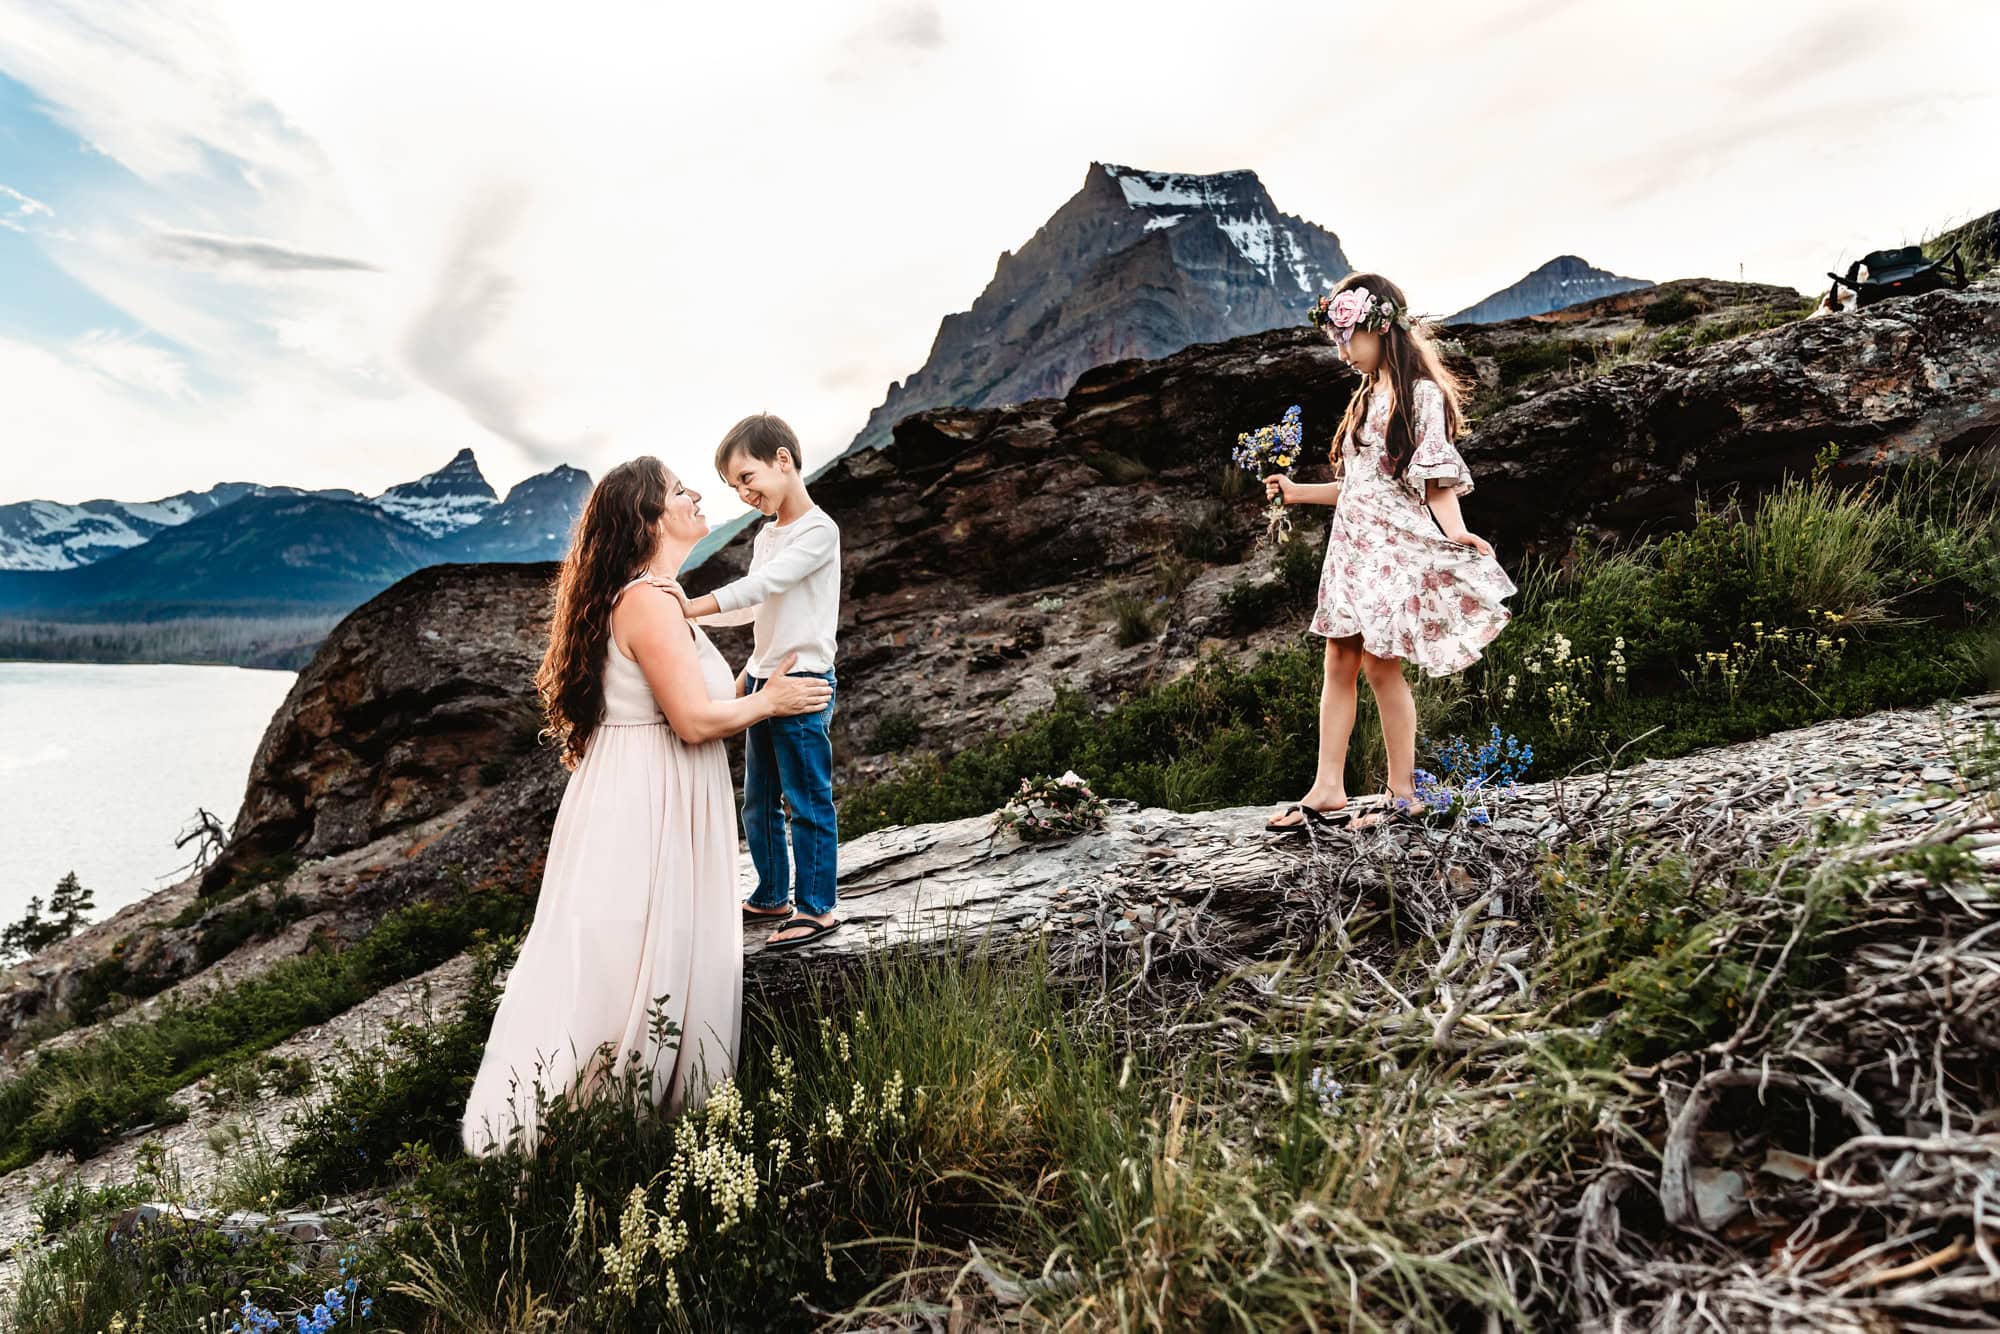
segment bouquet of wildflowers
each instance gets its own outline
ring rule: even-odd
[[[1427,809],[1442,816],[1463,816],[1473,824],[1486,824],[1491,816],[1491,808],[1501,798],[1511,795],[1532,761],[1533,748],[1512,735],[1504,736],[1496,724],[1485,741],[1476,746],[1463,736],[1428,743],[1432,768],[1415,770],[1416,795]]]
[[[1276,474],[1288,475],[1300,457],[1302,438],[1301,408],[1294,404],[1286,410],[1280,422],[1240,434],[1233,455],[1236,465],[1260,478]],[[1267,511],[1267,534],[1280,542],[1289,541],[1291,520],[1281,498],[1272,501]]]
[[[1067,771],[1060,778],[1023,779],[1019,789],[992,818],[996,832],[1012,829],[1025,840],[1034,841],[1064,837],[1103,827],[1108,807],[1074,771]]]

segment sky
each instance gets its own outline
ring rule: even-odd
[[[700,489],[718,436],[746,412],[777,411],[799,430],[809,467],[844,448],[891,383],[921,366],[942,315],[969,307],[996,265],[1080,187],[1092,160],[1186,173],[1254,168],[1280,207],[1336,231],[1355,266],[1385,272],[1434,315],[1464,307],[1563,252],[1637,278],[1740,277],[1812,289],[1853,258],[2000,207],[2000,5],[1977,0],[1880,6],[1839,0],[1313,2],[1228,8],[1209,1],[702,5],[345,0],[342,4],[0,0],[0,499],[147,499],[228,479],[380,491],[472,447],[497,490],[564,461],[591,471],[654,452]],[[718,519],[741,509],[723,494],[705,508]]]

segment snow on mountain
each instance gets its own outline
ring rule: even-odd
[[[1103,172],[1118,184],[1128,208],[1148,214],[1143,225],[1146,232],[1174,227],[1196,216],[1211,217],[1238,252],[1274,286],[1294,288],[1316,297],[1346,272],[1329,272],[1314,256],[1303,234],[1312,225],[1277,210],[1254,171],[1237,171],[1203,175],[1144,171],[1114,164],[1101,164]]]
[[[380,509],[415,526],[429,537],[442,537],[478,523],[499,500],[481,472],[471,449],[461,449],[444,467],[417,480],[393,486],[372,501]]]
[[[1315,298],[1352,270],[1334,233],[1280,210],[1253,170],[1196,175],[1092,162],[1079,189],[1015,252],[1001,254],[992,279],[967,310],[944,315],[926,362],[906,379],[893,383],[848,450],[876,448],[889,441],[898,420],[929,408],[998,406],[1064,394],[1089,369],[1123,359],[1158,359],[1188,346],[1302,322]]]
[[[121,502],[99,498],[74,505],[45,500],[29,500],[0,505],[0,570],[57,571],[78,567],[141,544],[162,531],[222,507],[261,489],[253,484],[230,481],[201,492],[185,492],[150,502]]]
[[[277,501],[293,498],[363,505],[419,530],[408,539],[428,544],[431,560],[520,561],[559,559],[566,550],[571,529],[592,486],[589,475],[565,464],[521,482],[501,502],[483,476],[470,449],[463,449],[439,470],[371,497],[343,487],[313,490],[235,482],[146,502],[93,500],[74,505],[36,499],[0,505],[0,571],[57,573],[95,564],[252,496]],[[343,540],[369,543],[370,528],[348,522]],[[336,511],[309,508],[301,513],[338,516]],[[354,559],[368,559],[368,552],[355,552]]]

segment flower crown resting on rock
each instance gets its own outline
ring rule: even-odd
[[[1311,311],[1309,318],[1314,327],[1330,331],[1341,344],[1348,343],[1356,329],[1379,333],[1385,332],[1393,325],[1408,327],[1407,316],[1392,299],[1372,293],[1365,287],[1356,287],[1336,293],[1321,296]]]

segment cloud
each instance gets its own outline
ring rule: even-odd
[[[541,460],[558,463],[575,453],[576,441],[549,439],[527,425],[529,394],[520,378],[495,365],[487,354],[493,339],[504,330],[514,307],[517,283],[502,263],[506,247],[518,226],[528,195],[522,186],[486,184],[468,204],[426,306],[416,315],[403,344],[408,366],[421,381],[460,404],[482,426]]]
[[[53,216],[53,210],[47,205],[5,185],[0,185],[0,202],[12,200],[15,206],[9,211],[19,216],[33,217],[37,215],[46,216]]]
[[[925,50],[941,49],[945,41],[942,16],[936,4],[930,3],[908,3],[894,5],[879,23],[878,30],[882,38],[890,44]]]
[[[155,251],[165,257],[186,263],[205,264],[238,264],[271,271],[355,271],[380,272],[379,267],[362,260],[305,251],[264,239],[226,236],[199,232],[170,230],[158,233],[155,238]]]
[[[31,221],[38,217],[53,217],[53,210],[46,204],[0,183],[0,228],[27,234],[32,229],[23,219]]]
[[[74,358],[100,375],[123,387],[136,389],[167,399],[185,399],[194,397],[186,363],[168,350],[145,342],[137,338],[107,330],[94,330],[72,343],[69,350]]]

